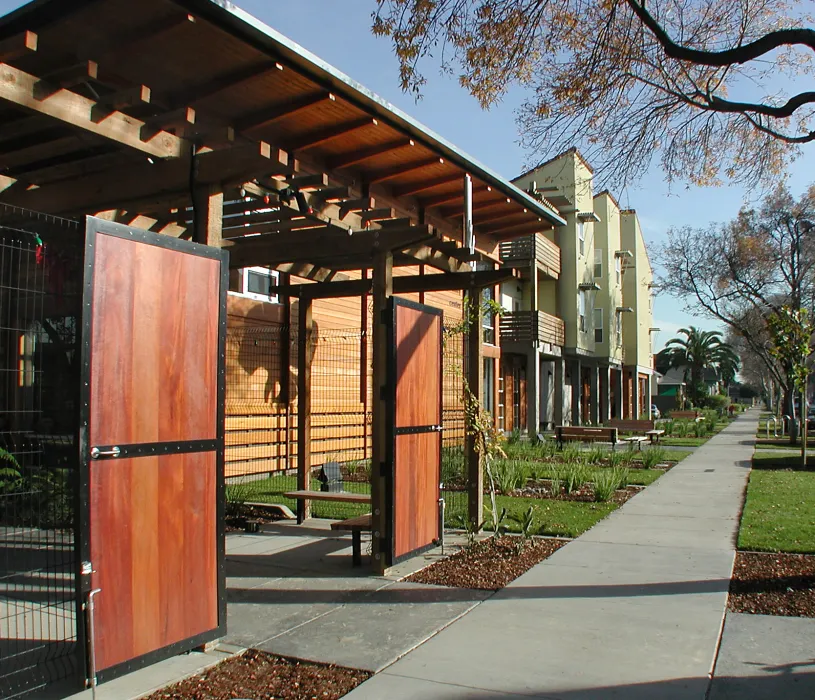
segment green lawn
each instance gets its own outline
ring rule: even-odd
[[[575,537],[583,533],[619,506],[613,503],[587,503],[498,496],[499,509],[506,508],[509,516],[520,517],[532,504],[538,509],[534,534],[557,535]],[[242,501],[283,504],[295,511],[297,505],[294,501],[283,496],[284,492],[296,489],[296,477],[282,475],[226,487],[231,499]],[[370,512],[370,507],[366,505],[312,501],[312,513],[314,517],[333,519],[343,519]],[[467,500],[463,491],[442,491],[446,504],[446,519],[448,526],[456,527],[461,517],[466,514]],[[346,489],[356,492],[369,493],[371,488],[366,484],[346,482]],[[508,518],[505,524],[510,532],[520,532],[519,524]],[[484,520],[490,520],[489,496],[485,495]],[[320,482],[314,481],[312,488],[319,490]]]
[[[703,438],[689,437],[663,437],[660,441],[661,445],[670,446],[697,447],[702,445],[708,441],[711,436]]]
[[[815,553],[815,518],[812,513],[815,500],[815,470],[800,471],[795,454],[755,453],[740,530],[738,544],[740,549],[748,550],[801,553]]]
[[[619,507],[613,503],[590,503],[496,496],[498,511],[507,508],[507,518],[504,523],[510,532],[520,532],[520,526],[513,518],[520,519],[531,505],[536,508],[534,534],[576,537],[583,533]],[[485,496],[485,518],[488,522],[487,529],[491,527],[489,497]]]

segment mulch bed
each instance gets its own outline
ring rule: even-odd
[[[226,528],[227,532],[245,531],[247,521],[255,521],[261,524],[266,524],[278,522],[284,518],[267,508],[245,505],[238,506],[225,518]]]
[[[815,617],[815,555],[806,555],[738,552],[730,588],[729,609],[734,612],[786,616]]]
[[[539,482],[517,489],[507,495],[519,497],[579,502],[595,502],[593,488],[587,484],[569,494],[562,493],[557,496],[553,496],[549,482]],[[640,492],[646,487],[630,485],[624,489],[617,489],[608,501],[621,505]]]
[[[250,698],[254,700],[335,700],[344,696],[372,675],[367,672],[340,667],[323,665],[280,658],[257,650],[248,650],[242,655],[226,660],[202,674],[194,676],[152,694],[143,700],[231,700],[235,698]]]
[[[405,581],[427,584],[486,590],[499,590],[541,561],[550,556],[570,540],[543,538],[535,538],[523,543],[520,537],[504,536],[498,539],[488,538],[434,563],[426,568],[407,577]]]

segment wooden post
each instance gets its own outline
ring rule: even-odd
[[[223,193],[212,188],[197,188],[194,197],[194,207],[193,240],[198,243],[217,247],[221,246],[222,240],[223,218],[223,209],[224,197]]]
[[[387,482],[385,472],[388,467],[389,442],[393,442],[392,427],[388,419],[390,412],[387,405],[388,397],[388,355],[390,351],[390,331],[385,314],[392,291],[393,256],[390,252],[376,254],[374,258],[372,293],[373,297],[372,404],[371,494],[372,500],[372,567],[375,573],[382,575],[391,564],[392,553],[389,549],[390,535],[390,525],[387,521]]]
[[[481,288],[470,287],[468,291],[470,322],[467,338],[467,363],[466,380],[470,393],[480,402],[482,397],[483,342],[481,299]],[[468,480],[468,520],[474,528],[478,528],[482,521],[484,476],[480,456],[475,449],[475,437],[471,435],[468,426],[465,446]]]
[[[298,377],[298,407],[297,440],[298,447],[297,462],[297,490],[310,490],[311,458],[311,359],[309,348],[312,341],[312,300],[304,295],[299,299],[298,314],[298,342],[297,355]],[[297,517],[299,523],[310,517],[310,503],[307,499],[298,500]]]

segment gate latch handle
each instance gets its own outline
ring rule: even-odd
[[[102,457],[118,457],[121,452],[120,447],[116,446],[108,450],[101,450],[97,447],[92,447],[90,451],[90,455],[93,460],[98,459]]]

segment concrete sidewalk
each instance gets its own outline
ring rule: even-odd
[[[586,700],[604,698],[702,700],[707,692],[725,611],[739,517],[751,459],[759,412],[754,410],[740,418],[614,514],[348,695],[349,700],[412,698],[418,695],[446,700],[528,697]]]

